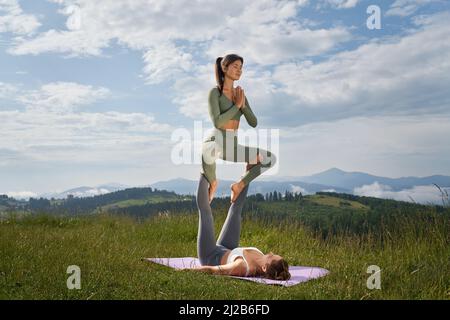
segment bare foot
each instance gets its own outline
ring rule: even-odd
[[[235,202],[241,192],[245,186],[245,184],[242,180],[237,183],[233,183],[231,186],[231,203]]]
[[[217,187],[218,184],[217,179],[211,183],[209,187],[209,203],[211,203],[213,199],[215,191],[216,191]]]

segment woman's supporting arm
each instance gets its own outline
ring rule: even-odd
[[[208,107],[210,117],[215,127],[219,128],[224,125],[230,120],[238,113],[240,109],[234,104],[228,110],[222,114],[220,114],[219,99],[219,92],[214,87],[209,93],[208,101],[209,105],[209,109]]]
[[[240,110],[244,115],[248,123],[251,127],[256,127],[257,125],[257,119],[251,108],[246,97],[245,98],[245,104]]]

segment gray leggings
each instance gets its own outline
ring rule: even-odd
[[[203,174],[200,174],[200,178],[197,193],[197,204],[199,212],[199,223],[197,243],[197,249],[198,255],[201,265],[220,265],[221,258],[227,251],[238,247],[240,237],[241,221],[241,213],[248,190],[249,186],[247,184],[241,192],[235,202],[232,203],[228,211],[228,214],[216,244],[215,239],[214,228],[212,212],[208,197],[208,191],[209,183]]]
[[[242,182],[247,185],[256,178],[270,168],[273,167],[277,160],[276,156],[270,151],[257,147],[248,146],[239,144],[236,130],[230,130],[214,128],[208,137],[202,144],[202,167],[201,171],[210,183],[214,182],[216,179],[216,165],[215,161],[219,158],[223,160],[235,162],[246,162],[252,165],[241,177]],[[262,162],[257,162],[256,159],[259,154],[263,156]]]

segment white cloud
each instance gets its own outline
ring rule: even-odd
[[[0,32],[11,32],[15,34],[24,35],[32,35],[38,29],[41,24],[34,15],[26,14],[23,12],[17,0],[0,0]]]
[[[409,16],[416,12],[421,6],[431,3],[436,2],[442,2],[442,0],[395,0],[391,5],[386,13],[387,16]]]
[[[214,39],[207,51],[208,56],[211,61],[217,57],[229,52],[237,52],[253,64],[266,65],[275,65],[285,60],[299,59],[324,53],[343,42],[349,41],[352,37],[348,30],[342,27],[336,27],[328,29],[310,29],[302,26],[303,16],[298,17],[297,12],[303,4],[296,6],[294,2],[284,1],[256,1],[245,5],[240,16],[229,18],[227,27]]]
[[[67,53],[66,58],[81,56],[101,56],[101,49],[108,46],[108,39],[105,39],[102,35],[95,32],[89,32],[76,30],[72,31],[68,31],[64,30],[60,31],[51,29],[51,30],[39,34],[34,38],[30,39],[20,38],[19,37],[14,39],[13,46],[6,51],[9,53],[15,55],[28,55],[26,54],[36,55],[47,52],[54,52]]]
[[[416,20],[419,29],[405,37],[392,40],[376,39],[353,50],[340,52],[324,62],[315,63],[307,60],[300,63],[284,63],[276,67],[272,79],[282,87],[275,93],[279,95],[276,100],[284,107],[278,108],[272,119],[278,125],[292,125],[317,120],[337,119],[357,115],[375,115],[448,114],[450,99],[450,42],[441,40],[446,38],[450,32],[450,12],[444,12]],[[259,107],[268,108],[264,105]]]
[[[9,99],[13,98],[18,90],[19,90],[17,86],[9,83],[0,82],[0,99]],[[1,110],[1,105],[0,108]]]
[[[160,146],[169,142],[170,125],[160,124],[155,121],[153,116],[141,113],[122,113],[113,111],[101,113],[89,113],[85,112],[60,114],[53,113],[37,112],[27,110],[23,112],[17,111],[0,111],[2,122],[0,145],[4,148],[12,150],[36,161],[47,162],[56,162],[60,161],[68,163],[86,162],[91,163],[116,163],[124,160],[136,163],[140,161],[147,161],[151,160],[150,154],[157,151]],[[12,165],[17,164],[17,159],[8,159],[3,160],[3,165]],[[148,155],[148,159],[142,158],[142,154]],[[130,158],[134,153],[135,157],[140,154],[138,158]]]
[[[212,59],[222,55],[226,52],[234,51],[245,57],[254,64],[267,65],[276,65],[281,62],[296,59],[300,59],[322,54],[336,47],[339,44],[351,40],[351,35],[347,29],[340,26],[329,29],[316,29],[302,28],[299,22],[282,22],[272,24],[250,25],[246,27],[235,25],[223,33],[225,39],[213,40],[210,47],[207,51],[208,56]]]
[[[310,193],[305,189],[300,186],[295,185],[291,184],[290,183],[291,188],[291,192],[296,193],[303,193],[301,194],[305,195]]]
[[[153,115],[135,112],[124,112],[108,111],[100,113],[96,112],[79,112],[80,107],[86,107],[111,94],[108,88],[96,87],[69,82],[47,83],[37,90],[25,91],[19,91],[16,100],[26,105],[24,111],[14,110],[0,110],[0,117],[2,121],[0,140],[0,166],[13,166],[23,163],[41,162],[56,163],[119,163],[123,161],[138,164],[139,162],[146,163],[152,160],[152,153],[158,153],[164,143],[167,145],[170,138],[169,133],[173,128],[169,125],[156,122]]]
[[[391,187],[382,184],[375,182],[370,185],[364,185],[360,187],[355,188],[352,192],[356,195],[390,199],[398,200],[402,201],[415,202],[423,204],[438,204],[443,205],[442,198],[440,191],[433,185],[415,186],[411,188],[398,191],[393,191]],[[447,190],[450,190],[450,188],[443,188]],[[445,198],[444,201],[445,204]]]
[[[13,191],[11,192],[6,192],[6,195],[9,197],[17,199],[28,199],[31,197],[35,198],[39,196],[34,192],[30,191]]]
[[[168,42],[166,43],[158,44],[144,54],[143,57],[145,65],[143,72],[147,75],[145,79],[148,84],[159,83],[166,80],[174,80],[185,72],[189,72],[189,70],[193,70],[195,65],[192,55],[190,53],[184,52],[179,48],[178,48],[172,43]]]
[[[283,1],[266,0],[247,3],[235,0],[224,3],[201,1],[178,1],[151,2],[144,0],[137,0],[130,2],[115,1],[59,0],[51,0],[65,8],[59,11],[71,21],[76,11],[79,18],[79,27],[62,30],[49,29],[30,39],[18,38],[8,52],[15,55],[36,54],[47,52],[63,53],[70,57],[91,55],[98,56],[103,54],[102,49],[108,47],[111,41],[116,40],[119,44],[135,50],[143,50],[144,70],[147,82],[153,84],[178,77],[180,73],[196,74],[198,66],[194,61],[194,57],[206,57],[211,61],[226,51],[235,50],[254,63],[261,64],[275,64],[285,60],[324,53],[342,42],[350,40],[351,36],[348,30],[342,27],[312,30],[304,26],[314,25],[314,21],[298,19],[297,13],[308,1]],[[66,10],[75,7],[80,10]],[[183,11],[181,20],[180,7]]]
[[[42,85],[38,90],[27,91],[24,95],[17,97],[17,100],[27,106],[28,109],[35,109],[38,111],[42,111],[62,113],[66,113],[80,107],[91,104],[101,99],[108,97],[111,93],[109,89],[103,87],[95,88],[89,85],[85,85],[72,82],[65,82],[60,81]]]
[[[79,18],[79,27],[65,30],[59,30],[51,29],[38,35],[32,39],[18,39],[15,46],[8,52],[15,54],[37,54],[45,52],[52,52],[67,53],[71,56],[102,55],[102,49],[109,46],[110,41],[116,39],[119,44],[127,46],[132,49],[145,51],[151,48],[157,48],[162,44],[160,49],[163,53],[167,46],[167,42],[173,42],[177,40],[198,41],[204,41],[214,36],[223,28],[223,24],[216,23],[229,14],[238,13],[244,4],[238,1],[223,3],[180,1],[157,1],[137,0],[129,2],[104,0],[99,1],[79,0],[75,1],[67,0],[51,0],[62,6],[60,13],[67,16],[69,21],[76,14]],[[78,10],[67,10],[76,6]]]
[[[355,7],[358,4],[359,0],[321,0],[318,5],[319,7],[319,9],[322,5],[326,5],[339,9],[347,9]]]

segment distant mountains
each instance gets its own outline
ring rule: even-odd
[[[319,191],[328,191],[353,194],[354,189],[367,185],[378,183],[389,187],[393,192],[420,186],[431,185],[435,183],[441,187],[450,187],[450,176],[436,175],[425,177],[411,177],[392,178],[376,176],[361,172],[347,172],[334,167],[330,169],[310,176],[288,177],[281,177],[276,180],[272,181],[261,179],[254,180],[250,185],[249,194],[261,193],[263,194],[275,191],[283,193],[287,190],[293,192],[300,192],[305,195],[308,194],[313,194]],[[77,197],[92,196],[125,189],[131,187],[122,184],[114,183],[110,183],[93,187],[84,186],[72,189],[59,193],[50,193],[39,195],[45,198],[66,198],[69,193]],[[161,181],[144,186],[165,190],[172,191],[178,194],[186,194],[195,195],[197,191],[198,180],[193,180],[178,178],[165,181]],[[216,196],[230,196],[230,185],[235,181],[219,179],[219,184]]]
[[[420,186],[431,185],[435,183],[442,187],[450,187],[450,176],[436,175],[425,177],[410,177],[392,178],[376,176],[361,172],[347,172],[334,167],[330,169],[310,176],[288,177],[282,177],[279,181],[255,180],[250,184],[249,194],[260,193],[264,194],[275,190],[283,193],[287,190],[293,192],[297,191],[303,194],[313,194],[319,191],[328,191],[353,194],[353,189],[366,185],[370,185],[376,182],[380,184],[388,186],[393,192]],[[164,189],[178,193],[187,194],[195,194],[198,181],[194,181],[180,178],[154,183],[149,186]],[[217,196],[230,194],[230,185],[235,181],[225,180],[219,180]]]
[[[411,177],[392,178],[376,176],[361,172],[346,172],[337,168],[332,168],[323,172],[309,176],[296,178],[304,182],[331,185],[350,190],[365,185],[369,185],[377,182],[380,184],[386,185],[392,188],[392,191],[397,191],[410,188],[417,186],[429,185],[435,183],[442,187],[450,187],[450,176],[438,175],[434,175],[426,177]]]
[[[111,183],[107,184],[103,184],[98,186],[93,187],[85,186],[74,188],[59,193],[55,192],[51,193],[45,193],[38,196],[49,199],[53,198],[58,199],[66,198],[70,194],[76,197],[86,197],[104,194],[125,189],[131,187],[126,185],[117,183]]]
[[[263,194],[275,191],[284,193],[286,190],[294,192],[300,192],[303,194],[312,194],[318,191],[324,191],[324,190],[342,193],[349,193],[347,189],[326,184],[308,183],[296,180],[294,181],[261,181],[255,180],[251,182],[249,189],[248,194],[262,193]],[[151,184],[150,187],[172,191],[181,194],[188,194],[195,195],[197,191],[198,181],[178,178],[178,179],[163,181]],[[222,180],[218,179],[218,188],[216,194],[218,196],[230,196],[230,185],[236,181],[229,180]]]

